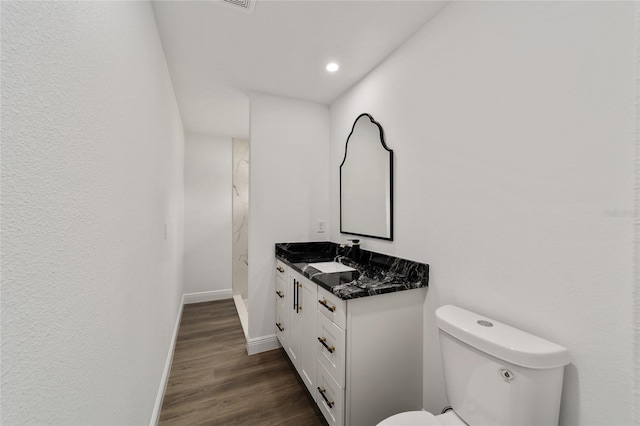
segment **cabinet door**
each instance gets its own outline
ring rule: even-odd
[[[306,278],[301,278],[298,290],[299,304],[298,311],[301,318],[302,338],[300,349],[300,364],[299,373],[311,393],[315,398],[316,392],[317,360],[317,302],[317,285]]]
[[[287,353],[298,372],[301,372],[300,363],[301,354],[302,324],[301,313],[299,309],[299,302],[300,290],[302,283],[300,282],[301,276],[291,270],[287,284],[289,298],[285,303],[289,305],[285,308],[288,312],[288,330],[289,330],[287,346]]]

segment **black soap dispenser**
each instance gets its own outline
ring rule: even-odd
[[[351,243],[351,249],[350,256],[349,256],[354,262],[359,263],[360,261],[361,254],[360,247],[360,240],[358,239],[348,239]]]

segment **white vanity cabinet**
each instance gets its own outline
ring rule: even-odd
[[[323,288],[318,289],[318,392],[317,403],[329,424],[337,426],[344,425],[349,426],[374,425],[386,418],[399,412],[422,409],[422,366],[423,306],[427,288],[403,291],[346,300],[342,300]]]
[[[317,285],[290,268],[286,268],[289,272],[288,290],[285,294],[285,305],[289,296],[288,318],[283,335],[278,334],[279,339],[327,421],[332,426],[355,426],[374,425],[396,413],[422,409],[423,365],[423,310],[426,288],[415,289],[346,300],[341,299],[326,289]],[[277,303],[277,319],[281,310],[281,305]]]
[[[318,370],[317,403],[329,425],[344,425],[345,408],[346,356],[346,322],[347,302],[337,297],[323,288],[318,288],[318,326],[317,333],[318,337],[317,354]]]
[[[317,312],[316,308],[318,287],[307,278],[278,261],[276,267],[277,271],[276,288],[276,332],[279,340],[315,401],[316,393],[317,361],[315,339],[317,324]],[[277,268],[283,268],[283,272]]]

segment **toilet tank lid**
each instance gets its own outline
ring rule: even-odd
[[[563,366],[569,363],[569,353],[567,349],[557,344],[494,320],[452,305],[446,305],[436,309],[436,324],[443,331],[477,349],[498,358],[516,365],[536,369],[553,368]]]

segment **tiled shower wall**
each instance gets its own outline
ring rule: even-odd
[[[234,295],[241,295],[243,299],[248,299],[248,219],[249,197],[249,141],[241,139],[233,139],[233,281],[232,286]]]

